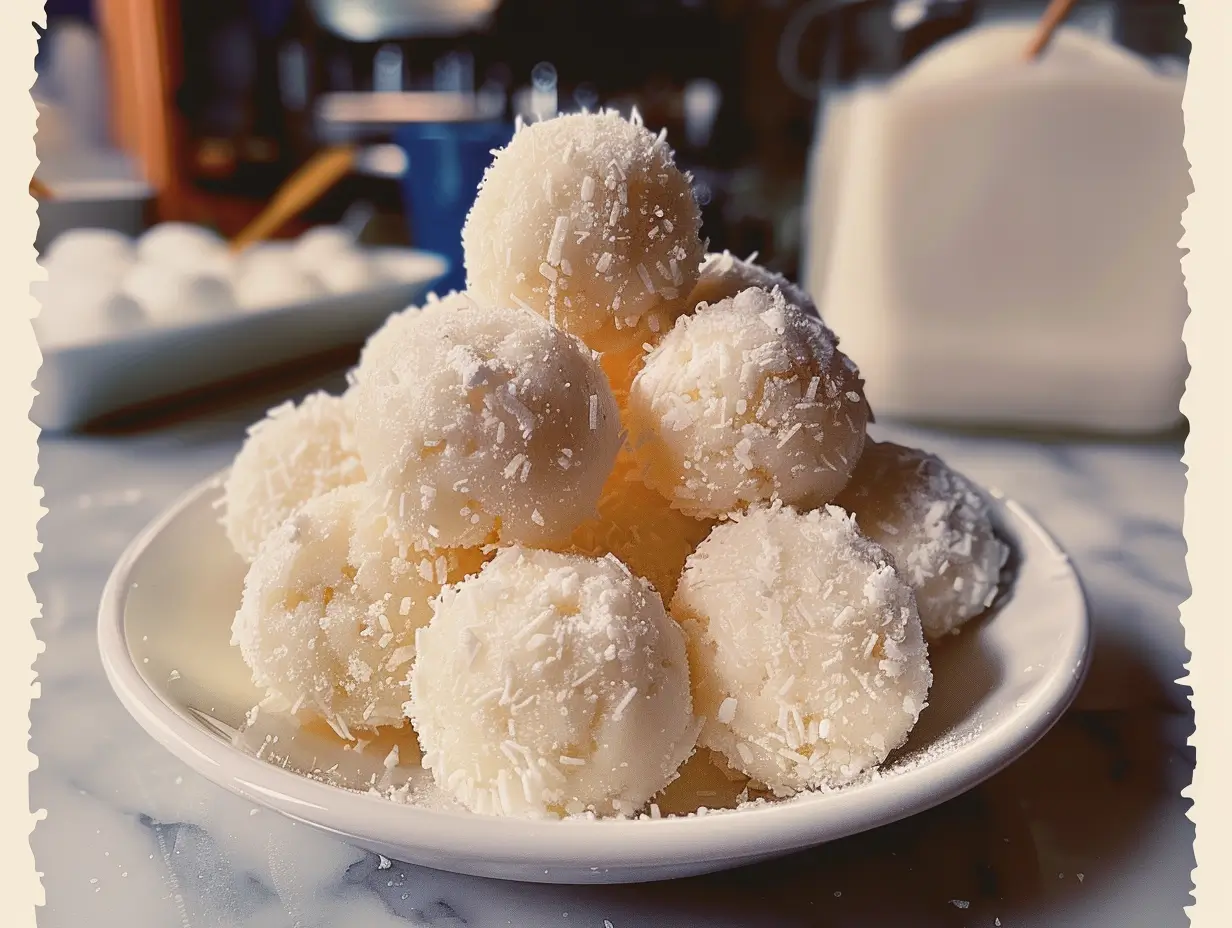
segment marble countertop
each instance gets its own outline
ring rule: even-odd
[[[561,887],[500,883],[436,872],[378,858],[234,797],[200,778],[149,739],[125,713],[105,682],[95,643],[95,610],[108,571],[127,543],[149,520],[192,484],[229,462],[248,424],[280,396],[270,394],[121,432],[42,440],[40,482],[45,491],[39,570],[32,580],[44,610],[35,627],[46,648],[37,664],[42,694],[32,707],[32,747],[40,761],[31,778],[31,804],[48,812],[31,839],[47,897],[38,922],[45,927],[91,925],[275,928],[406,928],[412,926],[487,928],[772,928],[902,925],[1043,928],[1187,925],[1193,833],[1181,794],[1194,769],[1187,690],[1175,684],[1187,659],[1177,607],[1188,594],[1181,526],[1184,479],[1179,442],[1121,444],[1070,439],[1045,442],[881,426],[881,435],[932,449],[974,478],[1014,496],[1041,519],[1069,550],[1087,587],[1097,631],[1096,661],[1078,704],[1036,748],[986,784],[925,814],[773,863],[711,877],[645,886]]]

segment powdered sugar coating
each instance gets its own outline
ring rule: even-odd
[[[357,445],[367,476],[397,537],[419,548],[466,547],[494,543],[539,543],[565,537],[591,513],[620,445],[620,423],[615,402],[594,356],[579,342],[528,310],[483,308],[465,295],[456,295],[447,308],[410,314],[390,328],[381,344],[369,346],[353,387]]]
[[[489,166],[462,233],[469,290],[480,300],[495,305],[526,305],[599,351],[635,349],[656,332],[666,331],[686,306],[704,249],[699,233],[701,219],[689,178],[677,168],[664,138],[614,113],[561,115],[523,128]]]
[[[345,739],[357,730],[403,724],[408,677],[414,654],[414,630],[431,620],[431,601],[443,584],[458,580],[481,565],[483,557],[476,551],[446,551],[407,560],[384,531],[379,515],[374,518],[368,488],[361,484],[335,489],[302,507],[266,538],[246,577],[242,602],[233,625],[233,644],[238,645],[256,684],[268,693],[268,703],[281,710],[320,715]]]
[[[633,814],[670,781],[694,747],[698,725],[692,713],[684,635],[664,610],[659,596],[615,558],[593,559],[514,547],[500,550],[478,575],[442,592],[431,624],[418,633],[418,655],[412,675],[410,713],[435,782],[473,811],[483,814],[556,817],[590,811],[598,815]]]
[[[703,302],[710,304],[733,297],[743,290],[753,287],[770,290],[778,286],[787,301],[813,316],[820,316],[815,302],[804,290],[781,275],[755,263],[752,255],[747,259],[740,259],[725,250],[720,253],[707,253],[700,268],[698,282],[689,297],[689,306],[694,307]]]
[[[666,603],[670,601],[687,558],[709,533],[714,521],[695,519],[671,507],[661,494],[647,487],[641,480],[631,456],[626,453],[619,457],[597,503],[597,515],[583,523],[572,533],[567,550],[594,557],[613,554],[639,575],[650,582]]]
[[[289,401],[270,410],[266,417],[251,427],[225,481],[223,524],[231,544],[245,560],[252,561],[265,538],[299,507],[334,488],[361,482],[364,476],[355,445],[350,410],[345,399],[319,392],[307,396],[297,405]]]
[[[776,500],[809,509],[830,502],[845,485],[862,452],[869,411],[856,367],[839,351],[833,334],[819,321],[786,301],[780,292],[752,288],[682,318],[647,357],[632,386],[626,416],[631,442],[647,483],[670,500],[674,507],[697,517],[718,517],[754,502]]]
[[[987,610],[998,590],[1001,570],[1010,552],[994,531],[990,505],[975,485],[931,453],[887,442],[868,442],[850,484],[835,502],[854,514],[863,532],[886,548],[914,590],[925,635],[934,639],[957,631],[962,624]]]
[[[671,607],[688,634],[696,711],[707,718],[699,743],[722,754],[732,766],[784,797],[805,789],[842,785],[878,764],[905,741],[926,702],[932,675],[911,588],[898,574],[888,553],[861,533],[851,517],[835,506],[803,513],[778,505],[755,508],[735,521],[719,524],[689,559]]]

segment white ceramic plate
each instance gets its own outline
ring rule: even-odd
[[[393,859],[466,874],[535,882],[604,883],[649,881],[716,871],[782,855],[898,820],[943,802],[997,773],[1041,738],[1072,700],[1087,668],[1091,636],[1083,594],[1069,560],[1044,530],[1013,502],[998,498],[995,507],[1002,530],[1018,547],[1012,582],[990,614],[932,650],[936,682],[928,706],[906,747],[888,761],[880,776],[829,794],[807,794],[790,801],[697,816],[625,821],[536,821],[479,816],[442,804],[409,805],[346,788],[384,779],[388,744],[360,753],[343,749],[336,739],[263,721],[240,736],[246,713],[259,697],[229,636],[245,567],[229,547],[213,505],[221,493],[219,476],[192,491],[135,540],[113,570],[100,606],[99,641],[105,672],[124,705],[153,737],[200,774],[243,797]],[[403,745],[399,774],[415,775],[414,748]],[[326,782],[304,773],[338,765]]]
[[[44,430],[59,431],[74,428],[103,416],[136,408],[345,346],[362,343],[392,313],[419,302],[448,269],[448,261],[439,255],[408,249],[384,249],[388,261],[400,260],[407,265],[401,280],[359,293],[322,297],[298,304],[255,310],[236,310],[210,320],[174,326],[151,326],[98,341],[45,348],[30,418]]]

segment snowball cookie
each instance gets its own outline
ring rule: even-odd
[[[611,113],[563,115],[522,128],[488,168],[462,233],[468,288],[476,299],[492,305],[523,305],[535,310],[600,352],[637,347],[658,331],[666,331],[685,307],[705,247],[699,239],[700,215],[688,177],[677,168],[662,134],[657,137],[641,124]]]
[[[221,316],[235,309],[235,298],[230,282],[220,277],[188,272],[165,265],[137,262],[125,276],[121,284],[121,291],[136,301],[153,322],[170,325],[183,324]]]
[[[341,255],[353,253],[356,249],[356,235],[343,226],[327,225],[314,227],[307,230],[297,238],[292,246],[295,263],[303,273],[316,274],[325,263]]]
[[[414,631],[432,618],[431,600],[445,583],[457,581],[482,563],[477,552],[441,552],[408,561],[400,557],[379,516],[370,523],[369,490],[361,484],[336,489],[312,500],[285,521],[263,542],[246,578],[241,605],[233,624],[233,644],[238,645],[256,684],[268,693],[266,705],[281,711],[306,711],[325,719],[341,737],[350,738],[353,731],[403,724],[409,672],[414,656]]]
[[[998,591],[1001,570],[1010,552],[994,531],[990,503],[970,481],[930,453],[888,442],[869,441],[849,485],[834,502],[853,514],[862,531],[890,551],[900,571],[914,589],[925,636],[934,639],[957,630],[963,623],[987,610]]]
[[[235,276],[235,299],[241,308],[253,310],[284,306],[305,302],[318,298],[327,292],[325,286],[316,278],[300,269],[291,246],[282,242],[256,244],[245,251],[239,261]]]
[[[367,253],[357,246],[354,232],[339,226],[320,226],[307,230],[293,245],[293,259],[300,272],[317,279],[326,291],[333,294],[349,294],[361,292],[379,286],[388,279],[381,266],[371,259]]]
[[[362,361],[363,373],[353,386],[357,444],[364,469],[400,539],[421,548],[475,546],[497,542],[534,544],[565,537],[592,512],[615,458],[621,437],[617,407],[595,358],[581,343],[527,310],[483,308],[462,294],[445,306],[407,316]]]
[[[236,552],[251,562],[265,538],[296,510],[310,500],[333,489],[363,481],[364,475],[356,450],[349,404],[342,398],[319,392],[308,395],[297,405],[289,401],[270,410],[264,419],[249,428],[246,440],[235,458],[224,485],[222,524]]]
[[[148,317],[134,299],[116,290],[115,285],[90,273],[76,273],[59,271],[51,280],[31,282],[31,292],[40,301],[40,311],[33,321],[39,342],[44,348],[54,345],[82,344],[103,339],[134,330],[146,323]]]
[[[138,261],[190,274],[228,278],[232,272],[233,260],[227,242],[211,229],[192,224],[179,222],[165,222],[153,226],[140,236],[135,244]]]
[[[696,307],[698,303],[712,304],[734,296],[743,290],[753,287],[770,290],[778,286],[787,301],[813,316],[820,316],[815,303],[805,291],[781,275],[755,263],[754,255],[742,260],[725,250],[721,253],[711,253],[706,255],[700,269],[698,282],[689,296],[689,307]]]
[[[392,364],[406,337],[403,332],[404,327],[419,324],[426,325],[430,322],[416,323],[416,319],[422,314],[447,314],[460,307],[470,307],[473,301],[464,293],[452,291],[442,298],[433,293],[429,293],[422,307],[412,306],[391,314],[385,321],[367,340],[360,353],[359,361],[349,374],[350,382],[355,383],[366,378],[368,371],[382,369]]]
[[[387,282],[379,267],[360,251],[356,250],[337,254],[323,261],[315,275],[328,292],[334,294],[350,294],[359,293],[380,287]]]
[[[860,532],[852,518],[835,506],[800,514],[788,506],[759,506],[735,521],[718,525],[689,560],[671,607],[688,634],[697,713],[707,719],[700,742],[723,755],[733,767],[781,795],[846,782],[885,760],[889,752],[902,745],[925,705],[932,674],[911,588],[896,570],[887,552]]]
[[[781,292],[752,288],[681,318],[647,358],[632,387],[625,421],[647,484],[661,493],[679,510],[698,517],[718,517],[756,501],[780,500],[807,509],[831,501],[846,483],[861,454],[869,412],[856,366],[838,350],[836,338],[822,323],[786,301]]]
[[[572,533],[568,550],[593,557],[612,554],[653,585],[665,602],[670,602],[686,560],[709,533],[714,521],[695,519],[671,507],[661,494],[647,487],[640,479],[631,455],[621,454],[598,500],[596,516],[583,523]]]
[[[682,631],[666,613],[658,595],[615,558],[594,559],[515,547],[503,549],[475,576],[441,592],[431,623],[417,634],[417,657],[412,673],[409,711],[435,782],[474,812],[499,815],[558,816],[587,812],[632,815],[669,782],[694,749],[698,724],[692,713],[686,648]]]
[[[85,274],[110,281],[118,281],[136,259],[132,241],[129,237],[115,230],[94,228],[76,228],[67,230],[53,241],[41,261],[53,281],[64,275],[71,276]]]

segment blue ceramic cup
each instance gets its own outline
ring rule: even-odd
[[[418,123],[401,125],[394,131],[394,139],[407,155],[408,165],[402,181],[403,200],[414,247],[440,253],[450,261],[450,271],[438,284],[439,293],[465,288],[465,280],[461,232],[484,172],[493,159],[492,151],[506,145],[513,136],[513,126],[503,122],[457,122],[453,123]]]

